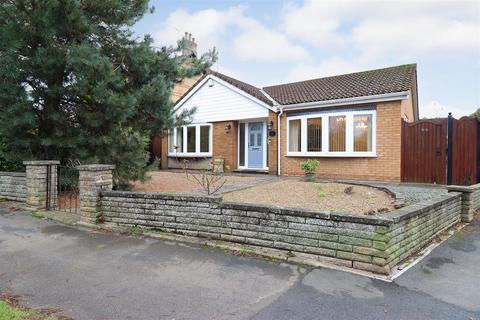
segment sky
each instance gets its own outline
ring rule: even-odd
[[[155,46],[174,45],[186,31],[192,34],[198,44],[199,55],[216,46],[219,53],[219,59],[212,69],[260,87],[288,82],[318,78],[326,76],[412,63],[417,64],[420,117],[445,117],[450,111],[456,117],[472,114],[480,105],[480,1],[323,1],[319,0],[287,1],[259,0],[255,1],[185,0],[151,0],[150,5],[155,7],[154,13],[146,15],[133,26],[134,32],[140,37],[147,33],[153,37]]]

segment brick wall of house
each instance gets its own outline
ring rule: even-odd
[[[202,74],[187,78],[185,78],[175,84],[173,89],[172,91],[171,98],[173,102],[177,102],[197,81],[202,77]]]
[[[212,127],[213,129],[213,158],[223,157],[225,160],[225,167],[226,171],[230,171],[236,169],[238,163],[237,159],[238,131],[238,121],[224,121],[222,122],[214,122]],[[225,133],[225,127],[230,124],[231,128],[230,133]]]
[[[320,166],[317,171],[317,175],[322,178],[372,180],[400,181],[401,157],[401,101],[394,101],[392,102],[377,103],[377,131],[376,136],[377,140],[377,157],[373,158],[363,158],[317,157],[316,159],[320,161]],[[302,175],[303,173],[299,166],[300,163],[310,157],[286,157],[286,116],[283,114],[281,129],[282,142],[281,151],[282,155],[281,170],[282,175]]]
[[[401,102],[401,116],[404,117],[404,116],[408,118],[408,122],[412,122],[416,120],[415,119],[413,104],[413,99],[412,95],[409,95],[409,97]]]
[[[278,158],[277,154],[278,146],[278,127],[277,114],[269,110],[269,117],[267,123],[273,122],[273,127],[271,131],[273,131],[276,133],[274,137],[267,136],[268,150],[268,154],[267,165],[269,169],[269,174],[273,174],[273,175],[277,174],[277,166]]]

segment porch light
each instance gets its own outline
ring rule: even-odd
[[[231,125],[229,124],[227,125],[226,125],[224,129],[225,129],[225,133],[228,134],[230,133],[231,129]]]
[[[267,128],[269,131],[273,129],[273,121],[269,121],[267,125]]]

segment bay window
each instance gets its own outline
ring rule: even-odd
[[[212,155],[212,128],[211,124],[198,124],[194,125],[190,125],[173,128],[169,132],[169,156],[203,156],[208,157]]]
[[[287,115],[287,156],[326,156],[369,157],[376,156],[376,112],[374,108],[367,108],[356,110],[343,110],[312,112],[303,114],[299,113]]]

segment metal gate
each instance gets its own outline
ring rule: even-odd
[[[51,165],[47,166],[47,179],[46,202],[46,210],[53,210],[77,213],[80,207],[79,188],[79,173],[77,167],[81,163],[77,160],[68,160],[65,165],[55,166],[57,165]]]

